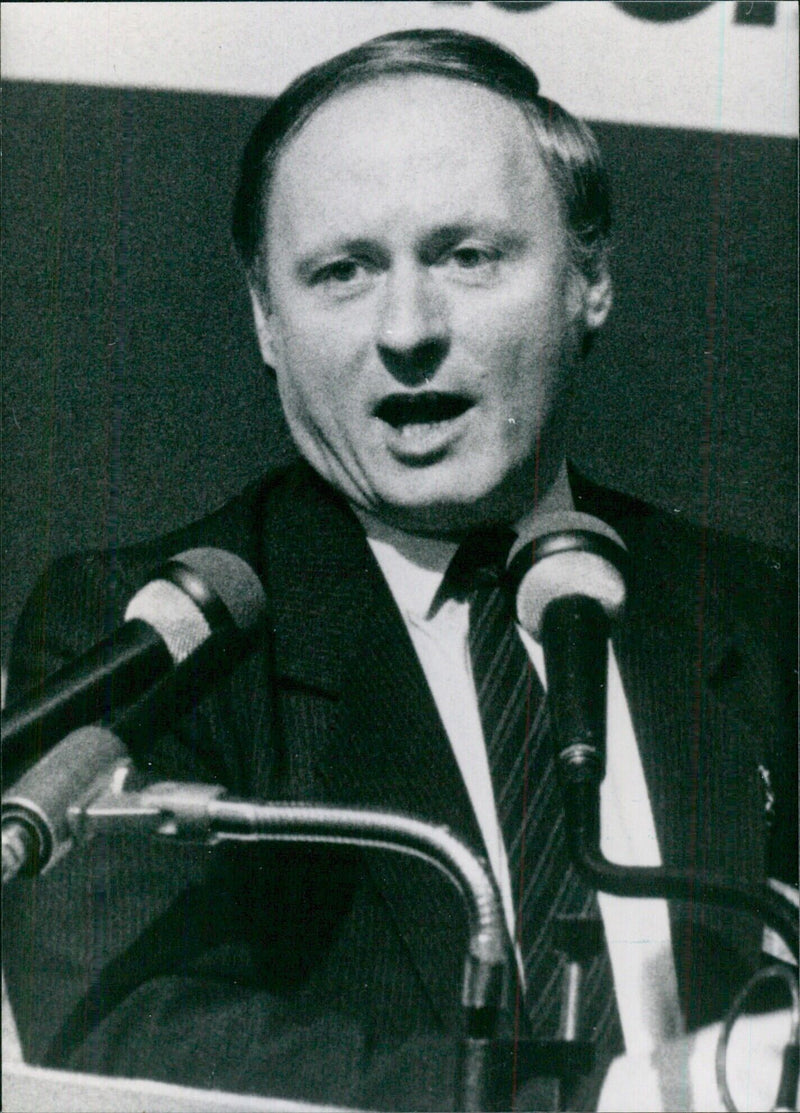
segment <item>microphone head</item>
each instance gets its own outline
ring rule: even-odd
[[[186,551],[170,559],[162,569],[162,573],[142,587],[131,600],[125,612],[125,621],[142,620],[155,630],[164,642],[175,664],[179,664],[202,645],[219,626],[231,625],[240,635],[247,635],[259,625],[266,613],[266,596],[259,578],[246,562],[228,551],[211,548],[199,548]]]
[[[625,597],[624,571],[627,563],[627,550],[619,535],[604,522],[587,514],[565,511],[547,515],[535,522],[531,533],[516,542],[510,554],[507,576],[516,593],[517,618],[523,628],[538,641],[545,609],[556,599],[576,595],[593,599],[598,602],[609,620],[613,620],[621,610]]]
[[[214,548],[197,548],[180,553],[169,563],[179,563],[197,575],[205,586],[216,594],[224,605],[236,629],[243,635],[256,629],[266,615],[266,596],[262,583],[254,571],[243,559],[227,551]]]

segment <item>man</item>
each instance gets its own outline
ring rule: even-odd
[[[769,850],[761,771],[788,766],[784,606],[768,558],[693,531],[641,504],[592,487],[566,464],[565,431],[571,374],[611,309],[608,191],[600,156],[588,129],[539,95],[535,77],[521,62],[494,45],[456,32],[391,34],[305,74],[274,103],[247,145],[233,228],[250,286],[258,338],[303,462],[256,485],[211,517],[163,539],[119,553],[65,561],[43,579],[20,622],[10,680],[11,695],[98,639],[162,558],[202,544],[235,551],[254,567],[268,591],[270,636],[161,731],[135,743],[136,763],[145,775],[220,782],[240,796],[376,806],[445,823],[491,862],[513,944],[509,949],[516,987],[503,1031],[512,1038],[555,1038],[562,964],[552,941],[553,915],[599,915],[592,897],[561,861],[564,828],[551,794],[549,764],[526,766],[540,753],[525,714],[507,790],[497,782],[492,753],[499,729],[486,724],[475,642],[477,581],[451,588],[453,556],[476,530],[528,532],[546,515],[576,509],[608,522],[626,544],[633,573],[609,671],[609,780],[603,805],[605,843],[625,860],[713,870],[756,882],[764,876]],[[33,926],[31,938],[11,935],[10,988],[31,1059],[75,1068],[376,1107],[445,1108],[453,1099],[453,1061],[461,1020],[458,996],[464,937],[459,902],[425,867],[383,855],[331,848],[177,852],[120,835],[71,858],[9,902],[8,914]],[[697,908],[602,901],[605,938],[587,973],[587,1025],[598,1051],[598,1070],[567,1088],[574,1106],[592,1108],[610,1059],[624,1049],[644,1053],[720,1015],[760,955],[761,927]],[[531,787],[518,822],[546,827],[542,851],[505,828],[503,800]],[[523,685],[532,694],[545,679],[540,649],[526,637]],[[544,1092],[520,1079],[516,1102],[541,1108]],[[52,913],[67,922],[63,934],[44,929]],[[53,1007],[42,1015],[43,984]]]

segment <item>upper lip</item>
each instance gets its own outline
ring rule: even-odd
[[[375,415],[395,428],[406,425],[432,423],[452,419],[459,416],[474,404],[473,399],[461,392],[421,391],[416,393],[404,392],[394,393],[383,398],[375,407]]]

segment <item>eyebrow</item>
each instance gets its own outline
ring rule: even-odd
[[[423,256],[434,256],[465,239],[486,237],[503,250],[512,250],[520,246],[524,238],[520,231],[511,228],[504,222],[492,222],[484,220],[454,222],[436,229],[423,238]]]

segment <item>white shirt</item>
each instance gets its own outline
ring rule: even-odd
[[[512,939],[515,921],[508,865],[496,808],[468,648],[468,603],[447,598],[431,615],[431,604],[457,546],[453,543],[404,534],[357,511],[367,531],[369,543],[407,627],[451,745],[484,840]],[[597,894],[608,944],[626,1051],[643,1055],[682,1031],[667,906],[663,900],[623,898]],[[601,789],[601,846],[608,859],[624,864],[661,865],[661,859],[644,774],[614,651],[609,646],[607,733],[608,743],[607,773]],[[520,636],[544,687],[546,680],[542,647],[521,629]]]

